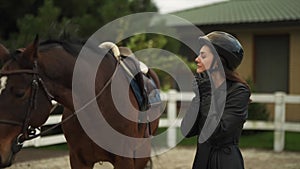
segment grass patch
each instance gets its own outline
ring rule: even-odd
[[[253,132],[246,130],[242,135],[240,139],[240,144],[239,144],[241,148],[253,148],[264,149],[268,149],[272,150],[273,148],[274,131],[259,131]],[[300,133],[298,132],[286,132],[285,135],[285,150],[290,151],[296,151],[300,152]],[[185,138],[178,143],[178,146],[196,146],[197,141],[197,137],[192,137],[190,138]],[[59,144],[57,145],[39,147],[39,149],[60,150],[68,150],[68,146],[65,144]],[[167,131],[168,128],[159,128],[156,134],[157,135]],[[181,136],[180,135],[180,129],[178,129],[177,132],[178,136]],[[180,139],[179,137],[177,138]]]
[[[269,131],[260,131],[258,132],[257,132],[249,134],[243,134],[240,139],[240,144],[238,145],[242,148],[252,148],[269,149],[273,149],[273,138],[274,140],[273,132]]]
[[[273,149],[274,133],[273,131],[261,131],[254,134],[252,134],[242,135],[241,139],[240,140],[240,147],[245,148],[254,148],[269,149]],[[300,151],[300,143],[299,145],[300,139],[300,133],[294,132],[286,132],[285,135],[285,147],[284,149],[288,151]]]
[[[242,148],[253,148],[264,149],[268,149],[272,150],[273,148],[274,132],[272,131],[261,131],[249,134],[243,134],[240,139],[240,144],[238,145]],[[285,135],[285,146],[284,150],[291,151],[299,151],[300,153],[300,133],[296,132],[286,132]],[[197,141],[197,137],[193,137],[191,138],[187,138],[182,140],[179,144],[179,145],[186,146],[195,146]]]
[[[196,146],[197,141],[197,137],[193,137],[189,138],[186,138],[181,141],[178,145],[181,146]]]
[[[240,139],[240,144],[238,145],[242,148],[250,148],[267,149],[272,150],[273,148],[274,132],[272,131],[254,131],[244,130],[244,131]],[[285,135],[285,146],[284,150],[291,151],[299,151],[300,153],[300,133],[298,132],[286,132]],[[197,137],[192,137],[190,138],[185,138],[179,142],[178,146],[196,146],[197,141]],[[160,134],[158,133],[166,132],[167,128],[159,128],[157,133]],[[180,130],[178,129],[176,134],[180,135]]]
[[[68,147],[66,143],[64,143],[60,144],[52,145],[48,146],[38,147],[38,149],[51,150],[59,150],[59,151],[63,150],[68,151]]]
[[[300,133],[298,132],[286,132],[285,146],[285,150],[292,151],[300,151]]]

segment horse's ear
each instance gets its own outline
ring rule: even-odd
[[[38,54],[39,38],[37,34],[34,41],[34,42],[28,45],[25,49],[22,56],[22,65],[26,67],[31,67],[33,66],[33,62],[38,59]]]
[[[0,65],[4,65],[2,64],[4,63],[10,58],[9,51],[6,47],[1,44],[0,45]]]

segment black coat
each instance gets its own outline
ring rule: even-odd
[[[211,92],[209,78],[208,79],[208,83],[206,78],[198,80],[198,83],[200,94],[194,98],[186,114],[183,119],[181,126],[182,133],[186,137],[198,136],[198,140],[197,149],[193,165],[193,169],[244,169],[244,164],[242,156],[238,146],[239,139],[242,131],[243,125],[247,118],[250,93],[249,89],[244,84],[230,81],[226,81],[227,88],[223,88],[225,91],[222,91],[221,87]],[[209,129],[205,129],[210,121],[214,122],[217,124]],[[210,103],[214,98],[215,104],[221,105],[225,103],[225,106],[214,106]],[[220,95],[225,94],[223,101],[219,95]],[[224,87],[225,83],[220,86]]]

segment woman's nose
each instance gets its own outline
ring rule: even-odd
[[[195,62],[200,63],[201,61],[200,55],[199,57],[198,55],[195,59]]]

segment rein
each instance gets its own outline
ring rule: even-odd
[[[23,74],[31,74],[33,75],[33,79],[31,83],[31,90],[32,88],[31,95],[29,101],[29,105],[26,112],[24,121],[22,122],[13,121],[9,120],[1,120],[0,118],[0,124],[4,124],[20,126],[22,127],[22,131],[15,141],[16,147],[18,147],[16,151],[16,152],[20,150],[22,146],[25,141],[33,139],[47,133],[66,122],[70,119],[75,116],[84,109],[101,96],[104,91],[109,85],[112,81],[119,67],[120,61],[118,58],[116,64],[115,69],[111,77],[106,82],[103,87],[97,95],[79,109],[59,123],[37,134],[35,132],[35,128],[30,127],[29,123],[30,119],[30,116],[32,112],[36,107],[36,98],[39,87],[39,83],[41,85],[50,103],[52,104],[51,100],[55,99],[54,98],[53,96],[46,87],[43,80],[42,79],[39,74],[38,69],[37,61],[35,59],[34,64],[33,70],[27,69],[16,70],[10,71],[4,71],[3,68],[0,72],[0,76],[5,76]],[[10,63],[9,61],[8,63],[3,66],[4,67]]]
[[[23,123],[9,120],[1,120],[0,118],[0,124],[6,124],[18,126],[23,126]]]

